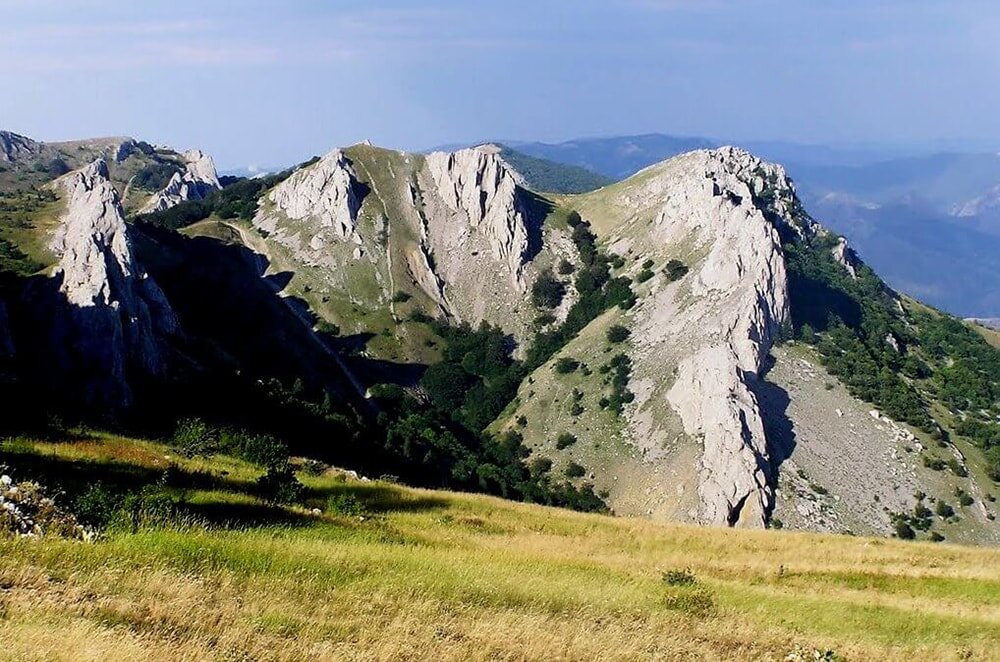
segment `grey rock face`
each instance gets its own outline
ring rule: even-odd
[[[679,416],[686,435],[702,442],[697,511],[691,516],[704,523],[763,527],[774,499],[770,473],[770,453],[754,388],[774,336],[789,318],[788,285],[778,229],[769,218],[773,210],[779,223],[788,223],[802,234],[816,230],[793,218],[783,199],[793,199],[791,186],[780,167],[763,162],[740,149],[724,148],[690,153],[645,170],[612,202],[636,219],[653,217],[651,225],[627,223],[618,231],[631,233],[619,240],[633,247],[684,246],[697,259],[690,264],[691,271],[681,283],[653,283],[653,292],[636,307],[633,327],[635,380],[648,386],[637,394],[637,408],[632,414],[632,437],[637,440],[662,438],[670,433],[662,427],[666,416],[656,403],[665,400]],[[767,189],[773,202],[766,214],[760,205],[760,194]],[[663,378],[666,366],[676,366],[674,380]]]
[[[427,156],[427,164],[439,196],[451,210],[465,214],[470,225],[485,236],[496,259],[506,264],[513,278],[520,279],[528,250],[527,216],[518,193],[518,187],[523,183],[520,175],[508,167],[495,146],[485,145],[452,153],[435,152]]]
[[[838,241],[837,245],[832,249],[832,253],[836,261],[842,265],[852,278],[857,278],[857,268],[859,264],[857,257],[845,238],[841,237]]]
[[[185,164],[183,172],[175,173],[165,188],[153,195],[140,212],[147,213],[166,210],[184,201],[202,199],[214,191],[221,189],[213,159],[199,150],[189,150],[183,154]],[[128,143],[124,143],[116,150],[115,157],[117,160],[121,155],[121,151]],[[128,156],[127,149],[122,160]]]
[[[38,143],[26,137],[7,131],[0,131],[0,161],[5,162],[14,162],[22,158],[32,156],[36,154],[40,151],[41,145]]]
[[[164,370],[162,340],[178,330],[177,319],[161,291],[136,262],[133,256],[120,200],[110,180],[105,162],[99,160],[56,181],[66,194],[66,209],[50,246],[59,259],[55,273],[63,301],[58,305],[53,326],[53,355],[62,371],[80,377],[83,402],[116,410],[127,406],[133,398],[128,380],[131,370],[154,376]]]
[[[357,194],[357,180],[354,170],[341,150],[335,149],[311,166],[300,170],[276,187],[267,198],[277,211],[296,221],[306,221],[315,228],[310,234],[309,246],[315,251],[320,251],[330,242],[352,238],[355,232],[361,201]],[[254,222],[265,231],[273,232],[277,230],[277,217],[272,213],[262,212]]]

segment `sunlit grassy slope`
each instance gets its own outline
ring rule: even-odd
[[[385,483],[350,480],[330,470],[319,476],[299,475],[309,489],[304,507],[275,510],[256,502],[250,486],[260,470],[231,458],[184,460],[158,444],[98,435],[64,442],[7,441],[2,448],[2,461],[27,474],[46,468],[64,486],[88,479],[144,482],[175,462],[174,472],[186,479],[183,495],[207,525],[111,534],[93,544],[54,540],[0,540],[0,658],[14,660],[95,659],[783,659],[791,652],[833,651],[843,659],[997,659],[1000,654],[1000,554],[997,550],[784,532],[706,529],[574,513],[479,496],[411,489]],[[353,494],[365,514],[336,515],[327,507],[329,496]],[[667,582],[664,572],[690,570]]]

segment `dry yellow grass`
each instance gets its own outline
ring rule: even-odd
[[[329,495],[350,494],[365,505],[365,518],[291,511],[292,523],[282,526],[156,530],[114,534],[93,545],[52,539],[0,541],[0,660],[204,659],[472,659],[783,659],[791,650],[831,650],[844,659],[997,659],[1000,648],[1000,554],[997,550],[799,533],[705,529],[575,513],[488,498],[302,475],[311,491],[307,507],[324,506]],[[101,438],[69,444],[20,444],[17,453],[54,454],[101,464],[110,460],[158,463],[165,454],[156,445],[115,438]],[[253,468],[225,457],[190,465],[240,479],[254,475]],[[220,489],[189,493],[192,502],[242,504],[249,496]],[[662,580],[664,571],[690,569],[694,585],[672,585]]]

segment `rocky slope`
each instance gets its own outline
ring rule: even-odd
[[[917,491],[947,495],[947,490],[976,490],[977,480],[944,486],[938,473],[904,460],[908,444],[912,453],[929,443],[923,433],[881,415],[877,421],[867,414],[873,408],[845,394],[827,409],[813,389],[797,389],[789,406],[787,375],[803,362],[824,395],[838,379],[827,374],[817,358],[779,352],[775,369],[770,355],[776,336],[791,322],[792,308],[785,242],[816,241],[851,280],[858,280],[863,265],[844,239],[834,237],[803,213],[784,170],[734,148],[689,153],[645,170],[623,183],[565,201],[591,222],[610,251],[624,258],[623,272],[635,277],[639,303],[628,312],[610,311],[553,358],[573,358],[592,371],[622,347],[631,361],[630,387],[636,398],[620,416],[596,406],[608,387],[590,377],[554,373],[555,359],[535,371],[521,388],[514,406],[498,422],[497,428],[519,430],[536,455],[554,459],[557,470],[578,463],[617,512],[719,524],[764,527],[775,513],[795,527],[886,534],[892,529],[892,514],[913,509]],[[969,540],[996,539],[988,505],[985,511],[967,520],[968,528],[948,535]],[[605,333],[615,323],[632,331],[626,345],[609,344]],[[828,459],[851,454],[859,433],[871,447],[863,459]],[[676,282],[663,267],[671,259],[681,260],[691,270]],[[823,512],[809,486],[813,479],[828,483]],[[567,447],[556,445],[556,438],[570,432],[576,441]],[[567,403],[580,403],[575,414]],[[903,351],[893,337],[894,352]]]
[[[40,145],[36,142],[26,137],[7,131],[0,131],[0,161],[11,163],[31,156],[37,154],[40,150]]]
[[[174,173],[167,185],[151,197],[139,213],[148,213],[168,209],[183,201],[201,199],[221,188],[213,159],[200,150],[190,150],[183,153],[183,170]],[[133,144],[124,143],[116,151],[115,158],[122,161],[134,152],[130,149]]]
[[[565,238],[542,248],[540,211],[531,208],[530,195],[493,146],[423,156],[359,145],[334,151],[291,176],[265,195],[252,225],[258,248],[274,259],[276,267],[288,268],[297,274],[288,291],[304,296],[324,318],[351,332],[384,330],[395,335],[383,353],[388,359],[417,350],[418,333],[406,327],[404,311],[421,307],[434,316],[475,323],[486,321],[501,326],[522,340],[528,336],[531,312],[522,305],[528,287],[539,270],[554,264],[558,255],[572,250]]]

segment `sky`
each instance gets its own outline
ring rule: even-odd
[[[122,134],[179,148],[199,147],[213,154],[221,168],[285,165],[361,140],[399,149],[424,149],[439,144],[494,139],[559,141],[579,137],[659,132],[740,140],[776,140],[828,144],[960,144],[995,149],[1000,143],[1000,3],[995,0],[546,0],[382,2],[215,0],[152,2],[93,0],[0,0],[0,127],[45,141]]]

